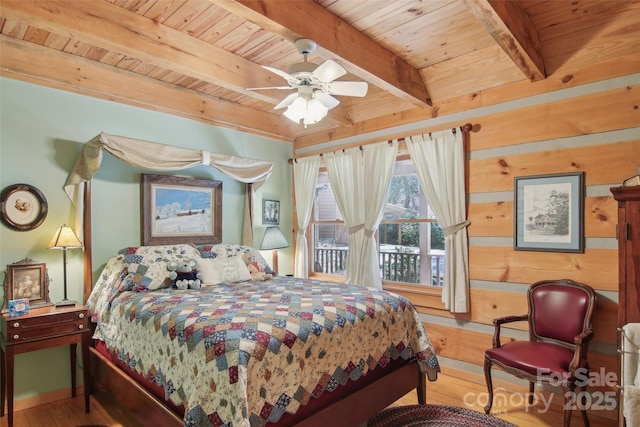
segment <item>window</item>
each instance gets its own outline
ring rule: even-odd
[[[382,279],[387,281],[418,284],[442,287],[444,278],[444,234],[427,202],[411,160],[407,158],[397,160],[391,181],[384,215],[378,230],[378,239]]]
[[[387,202],[382,221],[377,231],[377,241],[379,246],[380,272],[383,281],[415,284],[442,287],[444,278],[444,234],[426,200],[410,158],[406,154],[398,157],[389,189]],[[322,273],[336,275],[345,275],[349,238],[348,231],[341,217],[325,169],[320,170],[317,182],[314,209],[310,230],[312,235],[309,241],[312,247],[309,253],[313,254],[312,273]]]
[[[320,170],[316,186],[316,193],[314,205],[314,213],[312,217],[310,229],[312,233],[311,241],[314,247],[310,251],[313,255],[312,272],[332,274],[345,275],[348,250],[349,235],[336,203],[326,170]]]

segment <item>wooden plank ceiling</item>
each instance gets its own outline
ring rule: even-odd
[[[435,116],[441,103],[518,82],[537,82],[565,69],[574,69],[632,54],[640,55],[640,3],[636,0],[535,0],[513,1],[491,0],[262,0],[132,0],[48,1],[2,0],[0,7],[0,74],[6,76],[114,101],[139,106],[288,141],[326,141],[341,133],[358,134],[399,122],[395,118],[404,114],[424,118]],[[283,78],[259,66],[266,65],[284,70],[303,59],[293,43],[300,38],[312,38],[319,46],[308,58],[317,65],[332,58],[349,71],[341,80],[356,80],[369,82],[369,92],[364,98],[336,96],[341,102],[323,121],[306,127],[292,122],[272,107],[292,91],[274,90],[250,90],[246,88],[287,85]]]

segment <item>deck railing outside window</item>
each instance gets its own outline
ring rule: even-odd
[[[421,281],[420,274],[421,255],[415,253],[395,251],[386,249],[381,251],[379,257],[382,276],[382,280],[410,283],[417,283],[429,284],[432,286],[442,287],[444,278],[444,251],[434,251],[428,255],[428,261],[430,264],[431,277],[430,281]],[[346,247],[319,248],[314,248],[315,254],[314,271],[330,274],[344,274],[346,269],[348,252]]]

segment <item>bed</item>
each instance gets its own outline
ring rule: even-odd
[[[219,244],[210,246],[173,245],[126,248],[109,260],[94,285],[87,302],[95,326],[92,368],[95,385],[105,388],[146,425],[225,426],[271,426],[306,425],[358,426],[412,389],[418,389],[419,402],[425,402],[426,377],[435,381],[439,368],[435,352],[417,312],[408,300],[392,293],[365,287],[278,276],[266,281],[248,280],[242,271],[242,254],[253,249],[244,246]],[[199,271],[205,275],[201,289],[178,290],[168,286],[166,264],[169,260],[197,258]],[[257,251],[259,264],[268,271],[269,267]]]

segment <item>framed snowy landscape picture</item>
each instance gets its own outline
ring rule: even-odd
[[[218,243],[222,241],[222,182],[213,180],[146,174],[142,174],[142,245],[159,245],[183,243]]]

